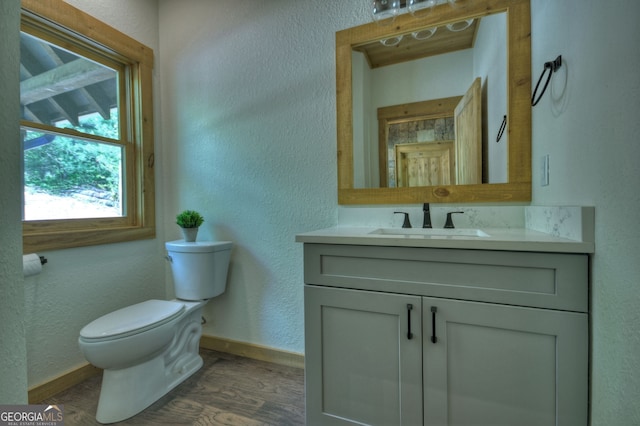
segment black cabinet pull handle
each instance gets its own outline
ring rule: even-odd
[[[436,319],[437,307],[433,306],[431,307],[432,317],[432,334],[431,339],[432,343],[436,343],[437,342],[436,329]]]
[[[411,312],[413,309],[413,305],[411,304],[407,304],[407,310],[408,326],[407,339],[411,340],[413,338],[413,334],[411,331]]]

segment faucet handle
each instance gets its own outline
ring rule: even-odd
[[[462,214],[465,212],[461,211],[455,211],[453,212],[448,212],[447,214],[446,221],[444,227],[446,229],[451,229],[455,228],[452,218],[452,214]]]
[[[407,212],[403,212],[397,211],[393,213],[396,214],[402,214],[404,215],[404,219],[403,223],[402,228],[412,228],[412,226],[409,219],[409,215]]]
[[[432,228],[430,212],[430,208],[429,203],[424,203],[423,206],[423,228]]]

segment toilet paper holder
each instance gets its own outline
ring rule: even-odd
[[[23,268],[23,277],[29,277],[35,275],[40,274],[42,270],[42,266],[49,262],[46,257],[39,255],[36,253],[32,253],[23,255],[23,262],[22,260]]]

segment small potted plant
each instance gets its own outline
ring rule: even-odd
[[[177,225],[180,226],[185,240],[187,242],[195,242],[197,235],[199,226],[204,222],[204,218],[197,212],[192,210],[186,210],[177,215],[176,220]]]

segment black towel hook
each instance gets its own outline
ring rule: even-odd
[[[535,87],[534,92],[532,98],[532,106],[536,106],[544,94],[551,79],[552,74],[557,71],[557,69],[561,67],[562,63],[561,54],[555,60],[544,63],[543,71]],[[548,75],[544,85],[540,94],[536,100],[536,94],[543,78],[548,69]]]
[[[507,120],[507,115],[504,115],[503,120],[497,135],[496,139],[496,143],[498,143],[501,139],[503,135],[506,128]]]

